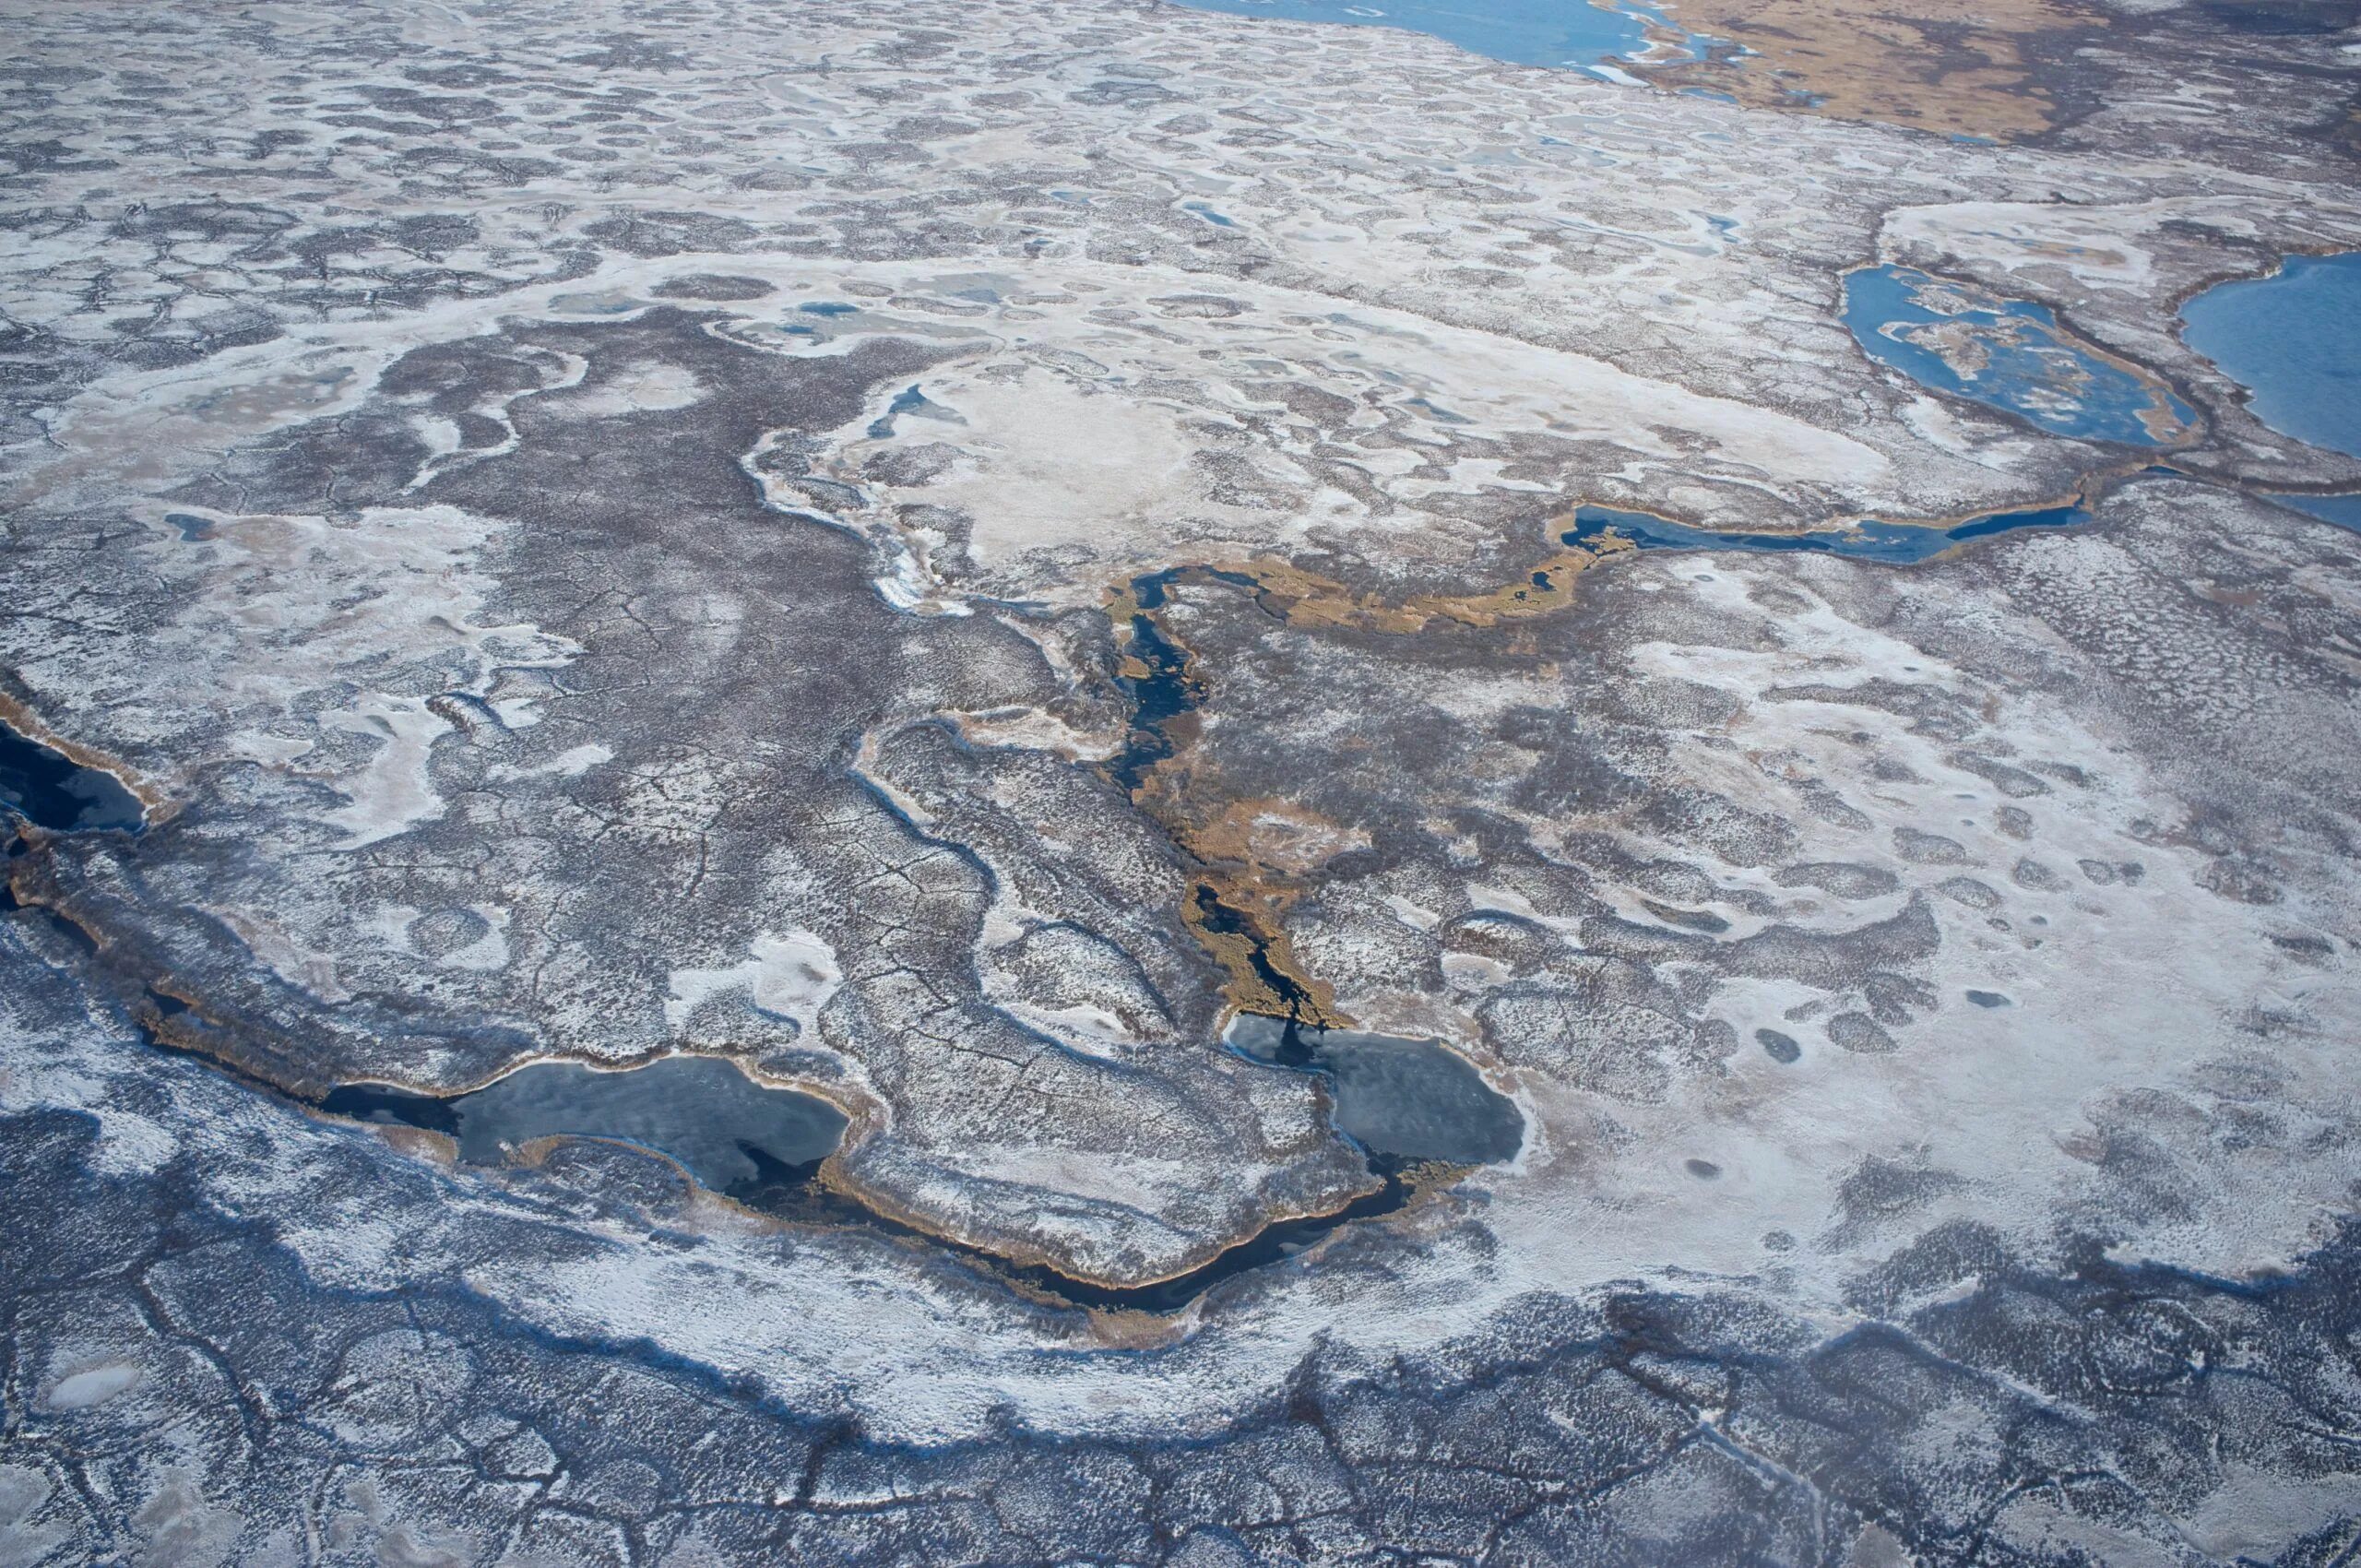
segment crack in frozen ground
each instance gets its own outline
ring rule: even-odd
[[[2219,1552],[2160,1525],[2260,1462],[2331,1481],[2347,1472],[2266,1414],[2350,1383],[2343,1340],[2361,1325],[2361,1237],[2336,1241],[2263,1294],[2096,1268],[2081,1278],[1997,1269],[1970,1299],[1920,1314],[1969,1336],[2029,1303],[2058,1307],[2079,1326],[2041,1350],[2012,1345],[2008,1373],[1947,1354],[1924,1359],[1916,1374],[1881,1364],[1878,1333],[1823,1338],[1736,1299],[1631,1294],[1609,1301],[1610,1323],[1567,1301],[1530,1301],[1501,1333],[1511,1360],[1482,1370],[1448,1356],[1371,1372],[1309,1357],[1280,1400],[1190,1442],[1074,1439],[1007,1427],[987,1441],[919,1448],[882,1442],[833,1416],[798,1413],[649,1346],[604,1346],[530,1328],[464,1287],[357,1291],[308,1278],[263,1216],[231,1218],[200,1195],[184,1160],[130,1175],[107,1173],[93,1116],[35,1111],[6,1118],[5,1220],[16,1262],[6,1286],[0,1539],[58,1562],[176,1550],[184,1561],[260,1562],[309,1539],[340,1555],[426,1541],[448,1561],[691,1562],[740,1559],[787,1547],[809,1559],[1209,1563],[1390,1557],[1496,1563],[1574,1561],[1611,1540],[1656,1561],[1839,1563],[1866,1530],[1890,1530],[1929,1563],[2106,1539],[2194,1562]],[[2162,1303],[2276,1369],[2237,1396],[2238,1422],[2216,1424],[2202,1384],[2172,1400],[2118,1397],[2089,1410],[2066,1451],[2023,1379],[2054,1380]],[[2351,1530],[2330,1512],[2278,1562],[2334,1563]],[[2029,1537],[2008,1515],[2036,1498],[2057,1514]],[[1688,1384],[1608,1375],[1639,1357]]]

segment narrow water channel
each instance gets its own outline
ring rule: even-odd
[[[1589,546],[1610,535],[1643,550],[1724,550],[1765,552],[1818,552],[1899,564],[1925,562],[1966,540],[2021,529],[2065,528],[2088,521],[2092,513],[2079,502],[2061,505],[1992,513],[1944,528],[1863,519],[1838,528],[1787,534],[1707,530],[1646,514],[1585,505],[1575,509],[1575,527],[1560,536],[1566,544]]]

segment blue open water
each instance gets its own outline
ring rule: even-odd
[[[2034,303],[2008,300],[1915,269],[1892,265],[1857,269],[1845,278],[1844,319],[1866,354],[1929,388],[2011,413],[2053,434],[2148,447],[2169,445],[2196,422],[2193,410],[2169,391],[2096,354],[2059,325],[2051,310]],[[1970,339],[1981,352],[1981,365],[1960,368],[1926,343],[1927,330],[1949,327]]]
[[[2361,532],[2361,493],[2318,495],[2296,493],[2272,493],[2266,498],[2319,519]]]
[[[77,764],[64,754],[0,723],[0,818],[12,814],[53,831],[138,830],[146,820],[140,801],[113,774]],[[6,837],[4,824],[0,824],[0,840]]]
[[[2117,442],[2124,446],[2165,446],[2197,422],[2192,406],[2077,341],[2047,305],[2007,299],[1908,267],[1865,267],[1844,275],[1844,320],[1865,355],[1932,390],[1982,404],[2078,442]],[[1946,326],[1975,343],[1984,363],[1959,367],[1929,345],[1929,332]]]
[[[1387,26],[1430,34],[1472,53],[1511,64],[1589,69],[1598,63],[1636,54],[1646,47],[1645,23],[1656,17],[1643,8],[1610,9],[1578,0],[1178,0],[1192,8],[1240,16],[1354,25]]]
[[[2272,430],[2316,446],[2361,457],[2361,253],[2350,252],[2326,256],[2290,256],[2279,271],[2261,279],[2227,282],[2191,298],[2182,308],[2186,341],[2249,391],[2252,412]],[[2350,505],[2331,520],[2353,522]]]
[[[1589,546],[1610,532],[1641,549],[1732,550],[1770,552],[1819,552],[1904,564],[1928,560],[1967,540],[2026,529],[2068,527],[2089,519],[2089,510],[2076,503],[2058,506],[1988,514],[1947,528],[1863,519],[1847,527],[1792,534],[1712,531],[1640,513],[1586,505],[1575,509],[1575,527],[1560,536],[1567,544]]]

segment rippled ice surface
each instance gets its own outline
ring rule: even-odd
[[[2271,277],[2225,283],[2194,297],[2182,307],[2186,341],[2248,390],[2253,413],[2273,430],[2312,445],[2361,457],[2361,252],[2324,256],[2293,256]],[[2361,518],[2350,503],[2335,513],[2319,509],[2319,497],[2302,508],[2354,527]]]
[[[652,1148],[676,1160],[706,1188],[726,1194],[759,1186],[786,1169],[811,1165],[835,1151],[848,1123],[841,1111],[815,1096],[759,1085],[725,1060],[681,1055],[623,1072],[599,1071],[570,1063],[540,1063],[525,1067],[474,1092],[441,1099],[369,1086],[340,1087],[323,1102],[324,1111],[362,1120],[419,1126],[455,1136],[464,1159],[496,1164],[509,1147],[556,1134],[612,1139]]]
[[[1912,268],[1886,266],[1856,270],[1845,277],[1844,319],[1866,354],[1928,387],[2016,415],[2053,434],[2143,446],[2171,445],[2192,429],[2196,415],[2179,398],[2074,338],[2046,306],[2000,297]]]

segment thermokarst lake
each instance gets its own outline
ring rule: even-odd
[[[2006,411],[2056,435],[2142,446],[2174,445],[2186,439],[2194,414],[2154,377],[2074,338],[2046,305],[2000,298],[1910,268],[1889,266],[1849,272],[1845,279],[1845,321],[1865,353],[1924,386]]]
[[[2269,428],[2314,445],[2361,457],[2361,254],[2347,252],[2325,256],[2295,255],[2266,278],[2231,280],[2195,295],[2182,308],[2187,341],[2248,391],[2249,408]],[[2361,491],[2340,493],[2279,493],[2272,497],[2281,504],[2343,527],[2361,529]]]
[[[736,1065],[709,1058],[674,1057],[626,1071],[595,1071],[572,1063],[540,1063],[522,1068],[479,1089],[446,1098],[421,1096],[388,1087],[354,1085],[334,1090],[320,1102],[324,1111],[364,1122],[396,1123],[444,1134],[455,1139],[461,1159],[496,1165],[510,1152],[552,1137],[580,1137],[632,1144],[672,1158],[702,1185],[731,1196],[753,1192],[783,1171],[806,1171],[836,1149],[848,1124],[842,1112],[818,1097],[763,1086]]]
[[[2305,442],[2351,455],[2361,455],[2361,254],[2349,252],[2325,256],[2294,255],[2269,276],[2223,283],[2192,297],[2180,309],[2189,343],[2248,389],[2254,412],[2273,429]]]
[[[0,724],[0,809],[40,827],[54,831],[136,830],[145,821],[141,804],[121,780],[104,770],[82,766],[57,750]]]

